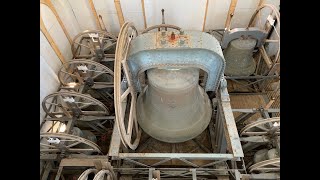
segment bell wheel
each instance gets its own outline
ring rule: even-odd
[[[115,57],[114,76],[114,91],[115,107],[116,121],[120,134],[120,138],[125,147],[129,147],[133,150],[135,150],[139,144],[141,136],[141,129],[138,124],[136,114],[136,109],[137,93],[134,88],[131,74],[130,74],[127,62],[127,57],[130,45],[131,40],[137,36],[138,33],[132,22],[126,22],[121,28],[118,38],[116,49]]]
[[[105,57],[113,57],[114,55],[114,49],[116,45],[117,40],[116,36],[115,36],[110,33],[106,31],[100,30],[86,30],[74,37],[73,42],[72,40],[71,50],[74,58],[89,58],[96,57],[100,59],[102,59]]]
[[[272,134],[276,135],[280,135],[280,117],[277,117],[273,118],[269,118],[257,121],[249,124],[244,127],[240,132],[240,136],[258,136]]]

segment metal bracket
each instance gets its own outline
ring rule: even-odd
[[[226,77],[222,77],[221,81],[220,81],[221,97],[221,101],[224,102],[230,102],[229,94],[227,88],[227,82],[225,78]]]
[[[259,47],[263,44],[265,39],[267,35],[267,32],[256,27],[251,27],[247,28],[235,28],[229,31],[225,31],[222,38],[221,45],[221,46],[224,50],[232,40],[241,38],[242,37],[249,37],[257,40],[256,47]]]

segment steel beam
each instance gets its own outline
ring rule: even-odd
[[[225,159],[229,160],[234,159],[234,156],[231,154],[226,154],[208,153],[119,153],[117,157],[115,158],[120,159],[128,158],[133,159],[162,159],[166,158],[177,159],[183,158],[184,159],[195,159],[212,160],[216,160]]]

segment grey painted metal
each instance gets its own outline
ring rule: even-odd
[[[212,110],[209,98],[202,88],[198,85],[199,70],[195,68],[185,68],[180,70],[158,69],[152,69],[148,70],[148,85],[143,92],[138,98],[137,103],[137,117],[140,127],[149,135],[158,140],[171,143],[178,143],[187,141],[196,137],[202,133],[207,127],[210,121]]]
[[[148,180],[153,180],[153,171],[156,169],[154,168],[150,168],[149,171]]]
[[[190,169],[190,170],[192,173],[192,178],[193,180],[197,180],[196,169]]]
[[[232,112],[236,112],[249,113],[260,113],[261,111],[262,110],[255,108],[251,109],[232,109]],[[266,113],[275,113],[280,112],[280,109],[274,108],[275,109],[269,108],[271,109],[263,109],[262,111],[266,111]]]
[[[221,112],[221,116],[220,116],[224,121],[224,126],[228,147],[229,149],[235,157],[244,157],[244,156],[241,145],[235,121],[230,103],[230,100],[229,95],[227,89],[227,81],[223,78],[222,78],[220,86],[220,91],[218,91],[218,99],[219,103],[218,104],[222,111]]]
[[[217,160],[224,159],[229,160],[234,159],[234,156],[231,154],[227,154],[209,153],[119,153],[117,159],[129,158],[132,159],[154,159],[173,158],[177,159],[181,158],[186,159],[196,159],[213,160]]]
[[[276,180],[280,179],[280,173],[262,173],[258,174],[241,174],[241,179],[244,180],[250,180],[248,179],[253,180]]]
[[[256,40],[251,38],[245,39],[239,38],[241,39],[236,39],[230,42],[227,48],[223,51],[225,60],[226,60],[226,67],[224,73],[225,75],[232,76],[248,76],[254,73],[256,68],[256,63],[252,56],[253,56],[253,52],[256,42]]]
[[[216,128],[215,130],[216,134],[216,138],[215,140],[217,144],[216,145],[217,148],[216,148],[215,152],[220,153],[225,153],[227,149],[226,136],[225,138],[224,129],[224,125],[223,118],[221,116],[222,112],[221,111],[222,108],[220,104],[218,104],[218,112],[216,118]]]
[[[251,27],[247,28],[235,28],[229,31],[225,31],[222,38],[221,45],[221,46],[223,49],[227,47],[230,42],[235,39],[241,38],[242,36],[247,37],[253,38],[257,40],[257,42],[256,47],[260,47],[264,42],[265,39],[267,35],[267,32],[256,27]]]
[[[205,88],[205,91],[216,91],[223,73],[225,66],[225,62],[219,42],[212,36],[204,32],[196,31],[185,31],[183,35],[176,35],[174,40],[171,39],[171,32],[167,31],[165,35],[162,35],[162,32],[158,32],[142,34],[132,40],[128,56],[128,63],[137,91],[142,92],[141,85],[138,79],[139,74],[150,68],[168,67],[194,67],[202,69],[208,73],[208,77]]]
[[[264,76],[258,75],[256,76],[225,76],[226,79],[263,79],[276,78],[280,76],[278,75],[270,75]]]
[[[236,169],[234,173],[235,175],[235,180],[240,180],[241,179],[241,175],[239,171],[237,170]]]

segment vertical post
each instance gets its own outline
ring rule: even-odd
[[[230,30],[231,18],[233,17],[236,6],[238,0],[231,0],[231,1],[228,12],[226,21],[225,26],[225,31],[226,31]]]
[[[207,14],[208,6],[209,0],[206,0],[205,14],[204,18],[202,31],[206,30],[205,29],[206,22]]]
[[[149,168],[149,171],[148,180],[153,180],[153,171],[156,169],[154,168]]]
[[[144,0],[141,0],[142,8],[143,15],[144,19],[144,27],[146,30],[147,26],[146,17],[145,11]]]
[[[196,171],[196,169],[192,169],[190,170],[192,173],[192,180],[197,180]]]
[[[55,180],[59,180],[63,169],[63,166],[59,166],[59,168],[56,175]]]
[[[121,7],[120,0],[114,0],[115,6],[117,13],[118,18],[120,26],[120,29],[124,23],[124,19],[123,14]]]
[[[99,21],[99,20],[96,10],[94,6],[93,0],[89,0],[89,4],[91,8],[91,10],[95,18],[97,26],[98,26],[99,30],[102,30],[102,27]]]

